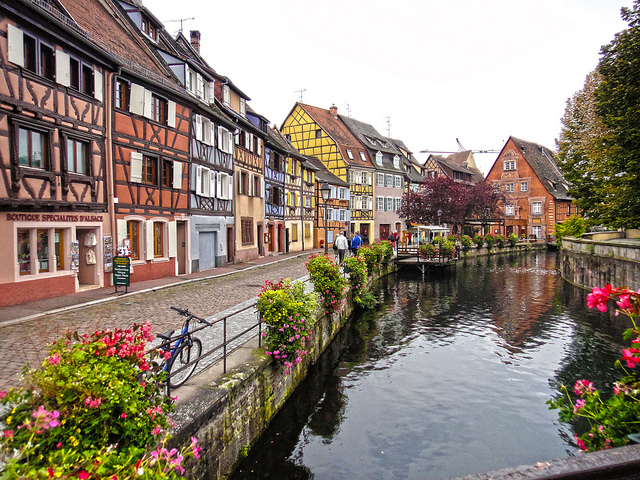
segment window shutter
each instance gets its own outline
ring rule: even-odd
[[[201,186],[202,192],[202,196],[209,197],[210,195],[210,177],[211,171],[208,169],[203,167],[202,170],[202,188]]]
[[[221,126],[217,126],[217,135],[218,149],[222,151],[226,151],[225,144],[224,139],[225,141],[224,134],[224,130]]]
[[[233,187],[233,178],[231,175],[227,175],[227,184],[226,199],[228,200],[232,200],[233,198],[233,190],[232,185]]]
[[[55,60],[56,64],[56,81],[60,84],[66,86],[70,86],[70,59],[69,55],[64,52],[60,50],[56,50],[56,56]]]
[[[214,104],[215,100],[215,82],[213,81],[209,81],[208,84],[208,90],[207,99],[210,104]]]
[[[144,115],[145,89],[141,86],[137,84],[131,83],[130,86],[130,112],[139,115]]]
[[[145,247],[145,260],[153,260],[155,256],[154,255],[154,236],[153,221],[148,219],[145,223],[145,240],[146,238]]]
[[[142,180],[142,167],[143,155],[138,152],[130,152],[130,182],[135,183],[140,183]]]
[[[258,196],[260,197],[264,197],[265,187],[265,182],[264,177],[261,177],[260,180],[260,192],[258,192]]]
[[[196,135],[195,135],[197,140],[202,141],[203,139],[203,129],[202,120],[203,120],[201,115],[196,114],[195,118],[196,122],[195,121],[196,127]]]
[[[215,171],[210,170],[209,173],[209,197],[214,198],[216,197],[217,176]]]
[[[126,220],[120,219],[116,219],[117,238],[116,236],[117,242],[116,247],[122,246],[124,240],[128,235],[127,224]]]
[[[196,94],[199,98],[203,99],[204,97],[204,81],[201,75],[198,73],[196,77],[196,81],[197,85],[196,86]]]
[[[176,103],[170,100],[168,102],[168,112],[167,110],[168,119],[167,117],[168,126],[174,128],[176,127]]]
[[[22,30],[8,23],[8,60],[13,63],[22,67],[24,67],[24,57],[23,34]]]
[[[172,221],[168,223],[168,243],[169,257],[177,257],[177,221]]]
[[[186,90],[191,91],[192,89],[190,73],[190,70],[188,66],[186,64],[185,67],[185,86]]]
[[[335,186],[331,186],[330,198],[334,199],[337,198],[336,188]]]
[[[199,166],[197,166],[196,171],[196,194],[198,195],[202,195],[202,183],[203,167]]]
[[[350,200],[350,191],[348,188],[346,191],[346,199],[349,200]]]
[[[220,172],[217,172],[216,179],[216,197],[220,199],[224,199],[222,188],[223,181],[225,174]]]
[[[214,145],[215,133],[215,126],[213,122],[208,122],[209,134],[208,142],[207,143],[212,146]]]
[[[143,116],[149,119],[152,119],[152,92],[149,90],[144,89],[144,97]]]
[[[182,187],[182,172],[183,162],[173,161],[173,178],[172,185],[174,189],[181,189]]]
[[[98,69],[94,67],[94,98],[101,102],[103,101],[103,78],[102,74]]]

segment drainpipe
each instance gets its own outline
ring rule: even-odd
[[[106,179],[108,199],[108,207],[112,240],[112,254],[117,253],[117,225],[115,207],[115,184],[113,160],[112,118],[113,110],[111,103],[112,100],[111,87],[115,77],[113,72],[108,72],[105,67],[104,96],[104,103],[106,140],[105,151],[106,175]],[[104,274],[104,263],[103,265],[103,276]],[[120,74],[120,70],[115,73]]]

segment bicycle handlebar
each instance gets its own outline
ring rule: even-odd
[[[181,315],[196,319],[197,321],[205,324],[208,326],[212,326],[212,324],[206,320],[197,316],[190,312],[185,308],[179,308],[172,306],[170,308],[175,311],[179,313]]]

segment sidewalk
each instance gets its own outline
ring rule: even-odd
[[[85,290],[68,295],[41,300],[37,300],[17,305],[0,308],[0,327],[19,323],[56,313],[60,313],[82,307],[121,299],[138,294],[152,292],[173,286],[184,285],[194,282],[228,275],[260,266],[276,263],[292,258],[311,255],[322,251],[320,248],[301,252],[293,252],[271,256],[261,257],[253,261],[228,265],[190,274],[137,282],[130,285],[125,295],[125,287],[119,286],[117,294],[114,287],[109,287]]]

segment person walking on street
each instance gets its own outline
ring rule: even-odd
[[[339,263],[340,265],[344,261],[345,255],[348,248],[348,242],[344,232],[340,232],[336,238],[334,244],[336,245],[338,253]]]
[[[360,232],[356,231],[355,235],[351,242],[351,249],[354,256],[356,256],[358,248],[362,246],[362,239],[360,236]]]

